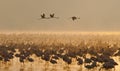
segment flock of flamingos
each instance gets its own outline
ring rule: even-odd
[[[52,64],[56,64],[60,61],[58,60],[61,59],[67,64],[70,65],[74,60],[77,61],[77,65],[83,65],[84,63],[84,67],[90,70],[91,69],[96,68],[94,67],[99,67],[101,65],[100,69],[98,70],[101,71],[103,69],[111,69],[116,68],[114,67],[119,64],[116,62],[115,61],[112,57],[115,56],[120,56],[120,47],[117,47],[117,45],[113,45],[112,47],[108,45],[104,46],[105,47],[96,48],[95,46],[91,46],[88,48],[87,46],[83,46],[79,45],[77,47],[72,45],[73,44],[60,44],[60,43],[56,45],[55,44],[49,45],[41,45],[43,44],[38,45],[29,43],[19,43],[21,44],[13,43],[9,43],[8,45],[4,44],[0,45],[0,62],[4,64],[8,63],[6,62],[11,62],[12,59],[17,58],[18,58],[20,63],[21,63],[23,66],[26,61],[32,62],[31,63],[35,61],[33,57],[32,59],[32,55],[34,55],[39,58],[43,60]],[[90,56],[91,57],[87,57],[88,53]]]

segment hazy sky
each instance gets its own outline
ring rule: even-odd
[[[120,0],[0,0],[0,31],[49,31],[47,30],[54,31],[120,31]],[[44,13],[45,13],[48,17],[50,13],[55,13],[56,16],[60,17],[60,19],[39,20],[40,14]],[[70,16],[80,16],[81,19],[74,22],[68,17],[72,17]]]

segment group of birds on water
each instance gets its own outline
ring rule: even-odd
[[[50,62],[52,64],[57,64],[59,62],[59,58],[60,59],[64,60],[62,61],[69,65],[72,64],[74,58],[76,60],[78,65],[83,65],[84,63],[84,67],[88,69],[91,69],[96,68],[100,66],[101,63],[102,65],[99,70],[100,71],[102,70],[100,69],[109,69],[116,68],[114,67],[119,64],[116,62],[115,61],[112,57],[113,56],[120,56],[120,48],[114,49],[115,48],[103,47],[99,48],[99,50],[94,50],[97,48],[93,47],[88,48],[86,47],[78,48],[74,47],[76,48],[70,46],[70,47],[65,46],[67,45],[62,45],[62,47],[56,46],[55,45],[51,46],[45,46],[39,45],[39,46],[34,44],[30,45],[32,44],[12,44],[12,43],[8,46],[4,45],[0,45],[0,62],[5,62],[5,63],[9,62],[14,58],[16,57],[19,58],[19,62],[23,64],[25,63],[25,61],[33,62],[36,61],[32,57],[33,53],[37,57],[47,62]],[[92,56],[88,58],[86,55],[89,54]],[[16,50],[20,51],[18,52],[20,53],[16,53]],[[118,51],[117,52],[117,53],[114,52]]]
[[[53,13],[49,15],[51,17],[46,17],[45,13],[44,13],[40,15],[42,17],[39,19],[51,19],[52,18],[59,19],[59,17],[56,17],[54,13]],[[78,19],[80,19],[80,17],[72,16],[73,17],[69,17],[74,21]]]

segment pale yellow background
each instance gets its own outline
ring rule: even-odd
[[[47,30],[52,31],[120,31],[120,0],[0,0],[0,31],[49,31]],[[41,12],[42,14],[44,12],[48,17],[50,13],[55,13],[56,15],[57,16],[61,18],[59,19],[42,20],[38,20],[40,16]],[[72,17],[70,16],[80,16],[81,19],[74,22],[68,17]]]

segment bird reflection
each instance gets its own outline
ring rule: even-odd
[[[20,70],[18,71],[25,71],[24,68],[20,68]]]
[[[33,71],[33,68],[31,67],[26,70],[28,71]]]
[[[67,71],[71,71],[71,67],[70,69],[69,65],[65,65],[65,67],[63,69]]]

